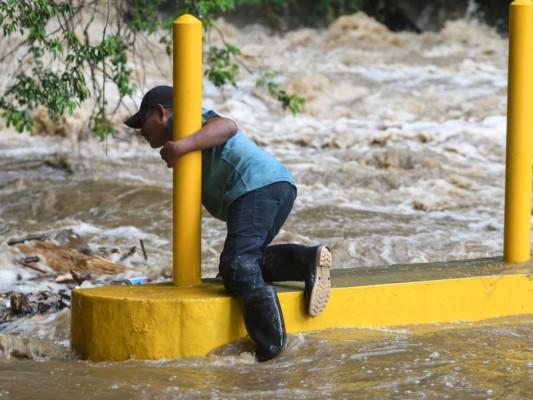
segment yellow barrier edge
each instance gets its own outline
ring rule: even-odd
[[[154,290],[146,286],[128,287],[127,297],[109,297],[107,288],[86,289],[73,291],[72,304],[72,349],[78,353],[82,359],[119,361],[130,359],[163,359],[205,355],[216,348],[230,343],[246,335],[237,300],[213,290],[213,285],[203,285],[188,289],[186,296],[180,297],[181,287],[167,291],[167,299],[159,293],[155,299],[149,296]],[[531,275],[519,274],[366,286],[333,289],[327,308],[321,315],[315,318],[308,317],[303,311],[301,291],[279,293],[288,333],[318,331],[332,328],[371,327],[375,328],[417,324],[443,323],[480,320],[513,315],[533,313],[533,279]]]

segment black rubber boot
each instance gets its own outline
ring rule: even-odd
[[[286,334],[283,316],[275,288],[271,286],[266,286],[243,293],[239,296],[241,303],[245,325],[249,335],[256,345],[256,356],[259,361],[267,361],[273,358],[279,353],[286,341]]]
[[[332,263],[332,255],[330,250],[325,246],[308,247],[296,244],[282,244],[269,246],[266,250],[261,262],[262,275],[265,282],[300,281],[305,281],[304,295],[305,307],[306,311],[310,316],[314,317],[320,314],[326,306],[329,298],[331,285],[330,276],[330,270]]]

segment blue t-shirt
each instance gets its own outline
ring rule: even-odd
[[[288,182],[295,185],[292,175],[278,160],[256,144],[239,131],[231,138],[223,144],[207,149],[202,150],[202,203],[209,213],[222,221],[226,221],[231,203],[241,195],[276,182]],[[202,125],[206,124],[208,119],[220,116],[213,111],[202,108]],[[170,132],[173,132],[173,116],[171,115],[168,121]]]

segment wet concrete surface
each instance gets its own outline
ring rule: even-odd
[[[332,288],[342,288],[375,285],[428,281],[433,280],[456,279],[501,275],[519,275],[524,274],[533,276],[533,262],[515,263],[504,262],[502,257],[492,257],[476,259],[433,263],[400,264],[388,266],[341,269],[333,269],[331,272]],[[303,283],[296,282],[275,283],[280,292],[299,290],[303,290]],[[210,283],[218,280],[209,280]]]

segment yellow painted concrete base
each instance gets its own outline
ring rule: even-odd
[[[278,292],[288,333],[304,332],[343,327],[378,327],[460,321],[474,321],[511,315],[533,313],[533,267],[531,263],[507,264],[498,259],[483,259],[449,263],[406,265],[378,268],[339,270],[332,271],[333,288],[328,306],[322,314],[314,319],[306,315],[303,308],[302,285],[298,283],[278,285]],[[170,284],[154,284],[131,286],[111,286],[73,291],[71,345],[81,358],[95,360],[156,359],[206,355],[217,347],[230,343],[246,335],[237,299],[225,295],[221,282],[210,281],[196,287],[178,288]]]

